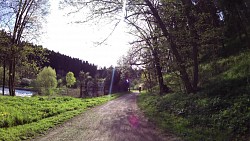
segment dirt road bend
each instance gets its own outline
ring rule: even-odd
[[[101,106],[99,106],[89,110],[82,114],[51,130],[46,135],[33,139],[36,141],[179,141],[179,139],[173,135],[166,133],[163,134],[157,130],[153,124],[147,121],[147,119],[143,116],[142,112],[138,108],[136,102],[137,93],[124,95]]]

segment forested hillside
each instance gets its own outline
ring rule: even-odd
[[[139,97],[139,105],[150,119],[163,129],[167,131],[171,131],[176,134],[187,140],[195,141],[198,140],[216,140],[220,141],[225,140],[242,140],[246,141],[250,139],[249,133],[250,129],[250,85],[249,81],[250,77],[250,50],[246,50],[239,53],[235,53],[229,57],[222,58],[214,62],[201,64],[201,83],[203,84],[199,91],[195,94],[187,94],[177,90],[160,97],[156,91],[142,93]],[[179,84],[178,79],[172,75],[166,75],[165,79],[172,88]]]
[[[43,67],[44,66],[50,66],[56,70],[57,74],[61,76],[65,76],[67,72],[72,71],[77,77],[80,71],[86,72],[89,72],[92,77],[94,77],[97,72],[97,66],[93,64],[88,63],[88,61],[81,60],[77,58],[72,58],[72,57],[61,54],[59,52],[49,51],[48,49],[47,54],[49,55],[46,55],[48,62],[44,63]],[[83,57],[84,59],[84,56]]]

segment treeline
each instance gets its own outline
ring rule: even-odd
[[[44,23],[46,15],[48,15],[49,11],[49,3],[47,0],[31,1],[32,0],[24,1],[11,1],[8,0],[4,1],[0,1],[0,18],[1,16],[0,25],[1,30],[5,29],[8,33],[6,37],[1,38],[1,53],[4,59],[3,64],[7,63],[9,75],[8,76],[8,82],[9,92],[11,96],[15,96],[16,75],[17,66],[20,61],[22,62],[22,58],[27,56],[23,54],[29,52],[29,50],[24,50],[25,45],[24,41],[34,40],[39,34],[40,29],[42,29],[41,26]]]
[[[88,61],[85,61],[75,58],[58,53],[60,52],[55,52],[34,44],[27,42],[21,42],[20,44],[21,48],[16,56],[18,58],[15,63],[15,87],[25,87],[36,88],[40,89],[41,86],[38,86],[36,82],[37,76],[44,68],[49,67],[53,68],[55,71],[55,78],[57,82],[53,89],[56,88],[61,88],[67,85],[66,76],[67,73],[72,72],[75,77],[77,81],[73,84],[72,88],[82,88],[84,86],[86,90],[96,85],[102,85],[101,87],[100,93],[104,93],[107,94],[111,92],[114,93],[116,92],[127,91],[129,86],[128,77],[125,77],[120,69],[111,67],[107,68],[105,67],[98,70],[96,65],[88,63]],[[0,59],[1,57],[0,66],[0,85],[9,87],[9,78],[10,74],[9,69],[10,65],[9,62],[12,57],[9,53],[10,36],[2,29],[0,36],[0,44],[1,42],[0,51]],[[85,96],[88,96],[87,92],[85,90]],[[111,82],[112,84],[112,89],[110,90]],[[42,76],[45,78],[48,76]],[[3,89],[2,91],[3,95],[4,93]]]
[[[132,47],[127,55],[123,59],[124,64],[127,65],[141,66],[143,73],[144,88],[151,91],[158,86],[160,95],[173,91],[180,90],[185,93],[196,93],[206,85],[202,65],[205,63],[213,63],[224,57],[236,54],[249,48],[250,43],[249,38],[250,11],[249,8],[250,4],[248,0],[232,1],[223,0],[217,1],[204,0],[200,1],[195,0],[165,1],[158,2],[151,0],[145,0],[140,2],[129,1],[127,6],[129,15],[125,15],[125,20],[133,30],[129,31],[138,36],[135,41],[131,42]],[[175,85],[172,84],[173,78],[175,81]],[[220,68],[215,68],[219,73]],[[94,7],[90,7],[96,10],[98,10]]]
[[[72,58],[72,57],[61,54],[58,52],[56,52],[48,50],[45,52],[47,52],[46,59],[47,57],[48,61],[44,63],[43,67],[48,66],[50,66],[56,70],[58,76],[66,76],[66,75],[69,71],[73,72],[78,78],[78,74],[81,72],[79,71],[88,72],[91,74],[89,75],[93,77],[96,75],[97,71],[97,66],[93,64],[88,63],[88,61],[84,61],[77,58]]]
[[[92,83],[97,83],[97,81],[101,82],[103,86],[103,90],[102,90],[104,94],[120,92],[128,91],[128,89],[130,85],[130,80],[133,75],[122,72],[122,69],[120,68],[109,67],[109,68],[104,67],[97,70],[97,66],[93,64],[89,64],[88,61],[84,61],[77,58],[73,58],[69,56],[61,54],[58,52],[47,50],[47,54],[46,56],[48,60],[48,61],[44,63],[43,67],[48,67],[49,66],[55,69],[57,75],[57,79],[62,79],[62,84],[66,86],[66,81],[65,77],[68,72],[72,72],[74,74],[78,81],[72,86],[76,88],[78,87],[82,87],[81,85],[82,81],[86,81],[86,83],[90,83],[91,84],[86,84],[85,88],[86,87],[90,87],[87,85],[94,85]],[[112,85],[112,89],[110,90],[111,85]],[[90,77],[90,79],[87,78]]]

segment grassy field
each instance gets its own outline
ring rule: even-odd
[[[32,97],[18,97],[0,96],[0,140],[9,141],[22,140],[30,138],[38,134],[42,133],[48,129],[69,119],[81,113],[85,110],[94,106],[102,104],[119,96],[118,94],[113,94],[115,95],[92,98],[83,99],[68,97],[42,97],[38,96]]]
[[[184,94],[180,92],[175,92],[161,97],[156,93],[143,93],[140,95],[138,100],[139,106],[145,113],[148,117],[164,130],[170,131],[180,136],[186,140],[196,141],[198,140],[207,141],[214,140],[219,141],[236,140],[245,141],[250,140],[250,51],[229,57],[221,59],[216,62],[209,64],[204,64],[200,66],[201,70],[201,77],[203,86],[197,94]]]

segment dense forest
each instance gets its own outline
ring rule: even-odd
[[[50,66],[56,70],[57,74],[58,75],[62,76],[66,76],[66,73],[70,71],[74,73],[77,77],[79,73],[81,71],[85,72],[89,72],[92,77],[93,77],[96,75],[97,71],[97,66],[93,64],[89,64],[88,61],[84,61],[76,58],[72,58],[72,57],[61,54],[59,52],[49,51],[48,49],[46,57],[48,60],[48,61],[44,63],[43,67],[46,66]]]

